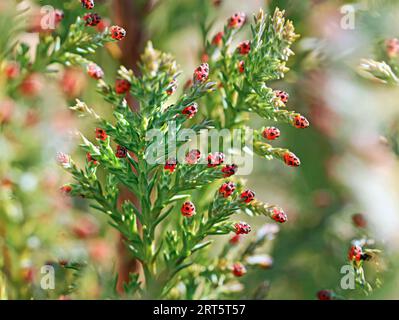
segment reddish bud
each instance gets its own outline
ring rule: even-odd
[[[232,165],[227,165],[223,167],[221,171],[225,174],[222,176],[226,178],[233,175],[237,172],[238,168],[238,166],[234,164],[230,164]],[[209,164],[208,165],[209,167]]]
[[[104,75],[104,73],[102,69],[97,64],[93,63],[89,63],[87,66],[87,74],[92,78],[96,80],[102,79]]]
[[[2,100],[4,101],[0,101],[0,124],[7,123],[11,120],[13,114],[15,109],[15,105],[14,101],[10,100]]]
[[[291,152],[287,152],[283,155],[283,159],[286,165],[294,167],[296,167],[300,165],[300,161],[299,158],[293,153]]]
[[[245,62],[243,61],[239,61],[238,64],[237,68],[238,68],[239,73],[244,73],[245,71]]]
[[[237,235],[242,234],[249,234],[247,233],[251,232],[251,226],[245,222],[239,222],[234,225],[235,231],[235,232]]]
[[[33,283],[35,276],[35,271],[33,267],[24,267],[22,270],[22,276],[23,280],[27,283]]]
[[[243,191],[240,196],[241,200],[242,200],[246,203],[249,203],[254,200],[255,196],[255,193],[251,190],[248,189],[248,190]]]
[[[197,149],[192,149],[194,150],[190,150],[186,155],[185,159],[187,163],[192,165],[197,163],[199,160],[201,156],[201,154],[199,150]]]
[[[54,13],[55,17],[55,23],[58,25],[64,18],[64,12],[62,10],[56,9]]]
[[[60,81],[60,86],[63,92],[70,98],[74,98],[80,95],[84,87],[86,80],[86,78],[84,74],[81,70],[82,69],[73,68],[69,68],[64,71],[64,72]]]
[[[293,125],[297,128],[303,129],[309,127],[309,122],[305,117],[300,115],[296,115],[293,120]]]
[[[234,263],[232,267],[232,272],[234,276],[239,277],[240,277],[246,274],[247,272],[247,271],[244,265],[238,262],[236,263]]]
[[[245,13],[239,12],[240,13],[236,13],[228,19],[228,27],[231,28],[241,28],[245,22],[246,21],[246,17]]]
[[[99,231],[99,226],[95,220],[87,217],[83,217],[85,218],[80,218],[72,227],[72,232],[77,238],[82,239],[86,239],[98,235]]]
[[[194,72],[193,79],[194,84],[199,84],[204,82],[208,79],[209,75],[209,66],[207,63],[203,63],[198,67],[196,68]]]
[[[109,30],[110,32],[111,37],[116,40],[122,40],[126,35],[126,30],[119,26],[111,26]]]
[[[208,167],[215,167],[219,165],[224,163],[225,159],[225,155],[221,152],[217,152],[209,154],[207,159],[208,163]]]
[[[86,22],[86,26],[91,26],[93,27],[98,25],[101,21],[101,17],[96,13],[88,13],[84,15],[83,20]]]
[[[183,216],[187,217],[191,217],[196,214],[195,209],[195,208],[194,204],[190,201],[185,201],[187,202],[184,202],[181,208],[181,212]]]
[[[100,128],[96,128],[95,132],[96,138],[100,140],[105,141],[107,137],[107,135],[105,131],[106,130],[104,130]]]
[[[72,189],[73,188],[69,185],[64,185],[60,187],[60,192],[64,194],[68,194],[71,193]]]
[[[17,78],[20,74],[20,67],[18,63],[14,61],[10,62],[8,62],[5,67],[4,71],[7,78],[8,79],[13,79]]]
[[[224,32],[222,31],[220,32],[218,32],[213,38],[211,43],[213,44],[211,45],[220,46],[222,44],[223,40]]]
[[[94,262],[98,262],[103,263],[107,261],[113,252],[113,248],[107,240],[97,239],[90,241],[88,249],[90,257],[92,258]]]
[[[287,92],[280,90],[275,90],[274,93],[276,98],[280,99],[280,101],[281,101],[285,104],[287,103],[289,98],[289,94]]]
[[[287,221],[287,216],[282,209],[278,208],[273,208],[272,212],[271,217],[274,221],[281,223],[283,223]]]
[[[267,127],[263,130],[262,135],[263,137],[268,140],[273,140],[277,139],[280,135],[280,130],[278,128],[274,127]]]
[[[334,295],[332,291],[330,290],[321,290],[317,292],[317,296],[318,300],[333,300],[333,295]]]
[[[229,197],[234,191],[235,191],[236,187],[234,183],[230,181],[223,184],[222,185],[219,189],[219,193],[225,198]]]
[[[354,246],[351,246],[348,252],[348,257],[349,261],[355,261],[359,262],[361,260],[363,252],[361,247],[357,245],[352,245]]]
[[[110,21],[107,19],[101,19],[99,23],[97,24],[96,28],[98,32],[104,32],[110,25]]]
[[[177,80],[175,79],[173,79],[169,84],[167,89],[166,92],[168,95],[172,95],[177,89]]]
[[[115,92],[118,94],[123,94],[127,93],[130,89],[131,86],[130,82],[125,79],[116,79],[115,84]]]
[[[204,52],[201,56],[201,62],[203,63],[207,63],[209,60],[209,55],[205,53]]]
[[[250,43],[249,41],[244,41],[240,43],[237,48],[237,52],[242,55],[247,55],[250,51],[251,48]]]
[[[24,79],[20,85],[20,89],[22,94],[28,97],[36,97],[42,89],[43,87],[43,83],[41,77],[37,74],[33,73],[31,74],[30,74]]]
[[[396,57],[399,53],[399,40],[396,38],[392,38],[394,39],[388,39],[386,42],[386,49],[387,55],[391,58]]]
[[[115,156],[118,158],[126,158],[127,156],[127,148],[123,146],[119,145],[118,144],[117,149],[115,153]]]
[[[71,162],[69,155],[66,154],[62,152],[57,152],[56,157],[56,161],[61,165],[64,167],[66,167],[70,165],[70,160]]]
[[[82,6],[86,9],[90,9],[89,10],[93,9],[95,4],[94,5],[94,0],[81,0],[81,2]]]
[[[195,103],[192,104],[186,107],[182,110],[182,114],[186,116],[187,119],[189,119],[193,118],[198,111],[198,105]]]
[[[94,159],[93,159],[92,155],[88,152],[86,155],[86,158],[88,163],[92,163],[94,165],[98,165],[98,161]]]
[[[235,234],[230,238],[229,242],[231,245],[235,245],[239,243],[241,239],[241,235],[239,234]]]
[[[352,215],[352,220],[354,224],[356,227],[363,228],[367,227],[367,221],[364,215],[360,213],[359,213]]]
[[[170,171],[168,172],[173,173],[175,170],[177,165],[176,160],[177,159],[172,158],[167,160],[164,166],[164,169]]]

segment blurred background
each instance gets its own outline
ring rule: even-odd
[[[359,71],[361,59],[392,60],[393,70],[399,56],[386,45],[388,40],[399,36],[399,3],[395,1],[251,0],[140,0],[96,0],[96,10],[104,19],[105,24],[110,21],[127,28],[127,38],[119,45],[111,44],[98,52],[93,60],[103,67],[106,80],[113,81],[120,63],[135,69],[138,58],[147,40],[151,40],[155,48],[172,53],[187,76],[201,60],[204,45],[201,24],[213,21],[210,36],[221,30],[227,18],[237,11],[243,11],[250,17],[262,7],[267,13],[278,7],[285,10],[301,37],[294,45],[295,56],[289,61],[290,71],[283,80],[272,84],[273,88],[285,90],[290,94],[289,108],[300,112],[310,120],[311,128],[301,131],[286,125],[278,125],[283,135],[275,145],[287,147],[301,158],[300,168],[288,168],[278,161],[255,159],[254,172],[245,178],[261,200],[282,206],[289,217],[289,221],[273,232],[279,232],[263,249],[273,260],[267,267],[251,273],[247,280],[248,284],[262,282],[267,286],[266,299],[315,299],[319,289],[331,289],[347,299],[399,299],[399,232],[399,164],[396,146],[399,129],[399,86],[363,76]],[[7,298],[40,298],[61,298],[92,299],[118,296],[113,291],[115,273],[126,267],[120,257],[122,249],[118,235],[108,227],[106,218],[90,209],[84,199],[70,199],[61,196],[57,189],[69,179],[55,164],[54,157],[57,151],[77,154],[76,159],[85,157],[76,149],[77,139],[74,132],[78,129],[93,137],[92,126],[70,114],[68,107],[78,98],[105,114],[110,107],[95,93],[95,81],[87,78],[82,70],[66,67],[48,79],[38,72],[15,88],[8,86],[9,72],[0,75],[0,247],[1,251],[0,298]],[[16,0],[0,3],[2,62],[9,47],[17,39],[33,45],[38,42],[38,32],[34,29],[35,16],[43,5],[51,5],[64,11],[64,18],[57,31],[62,37],[66,37],[66,28],[82,10],[78,1],[44,0],[18,2],[19,8],[27,8],[31,14],[19,25],[13,25]],[[358,290],[342,290],[340,268],[347,263],[347,252],[352,240],[364,237],[373,239],[375,246],[383,251],[380,258],[366,266],[366,276],[375,289],[367,295]],[[65,282],[66,287],[51,293],[39,290],[40,265],[51,263],[62,271],[56,273]],[[83,267],[78,263],[69,270],[59,268],[63,260],[88,261]],[[359,229],[353,222],[353,216],[359,212],[367,222],[367,226]],[[269,124],[254,116],[250,124],[254,128]],[[260,226],[264,223],[264,218],[251,218],[248,223]],[[80,289],[74,292],[77,282]]]

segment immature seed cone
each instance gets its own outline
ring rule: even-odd
[[[25,77],[25,78],[20,85],[20,90],[23,95],[29,97],[35,97],[39,94],[43,87],[43,81],[40,75],[36,73],[32,73]]]
[[[329,290],[321,290],[317,292],[317,296],[318,300],[333,300],[333,295],[334,297],[333,291]]]
[[[204,83],[208,78],[209,76],[209,67],[208,63],[202,63],[201,65],[194,70],[193,79],[193,83],[196,84]]]
[[[96,138],[100,140],[105,141],[107,137],[107,135],[105,131],[106,130],[104,130],[100,128],[96,128],[95,132]]]
[[[67,68],[63,73],[59,83],[61,89],[66,96],[71,99],[79,96],[82,92],[86,84],[87,79],[84,73],[81,69],[75,68]]]
[[[268,140],[273,140],[277,139],[280,135],[280,130],[278,128],[274,127],[267,127],[263,130],[262,135],[263,137]]]
[[[226,198],[233,194],[234,190],[235,192],[236,187],[234,183],[230,181],[225,183],[220,187],[219,192],[224,198]]]
[[[66,168],[70,167],[71,161],[71,160],[70,156],[62,152],[57,152],[56,156],[56,160],[58,163],[59,164],[65,168]]]
[[[357,245],[352,245],[354,246],[351,246],[348,252],[348,257],[349,261],[354,261],[358,262],[361,260],[363,252],[361,247]]]
[[[286,222],[287,220],[287,216],[282,209],[275,207],[272,212],[271,217],[271,218],[277,222],[282,223]]]
[[[294,126],[297,128],[301,129],[305,129],[305,128],[309,127],[309,122],[304,116],[298,115],[294,117],[293,122]]]
[[[127,93],[130,89],[131,85],[126,79],[116,79],[115,84],[115,92],[118,94],[123,94]]]
[[[233,175],[237,172],[238,168],[238,166],[234,164],[230,164],[232,165],[225,165],[222,169],[221,171],[223,172],[223,177],[227,178]]]
[[[251,232],[251,226],[245,222],[239,222],[234,225],[236,235],[245,234],[249,234],[247,233]]]
[[[246,274],[247,272],[246,267],[242,264],[239,262],[237,262],[233,264],[232,268],[232,272],[234,276],[239,277],[240,277]]]
[[[197,149],[192,149],[194,150],[190,150],[186,155],[185,159],[188,164],[193,165],[197,163],[201,157],[201,152]]]
[[[399,40],[396,38],[391,38],[393,39],[388,39],[386,42],[386,50],[387,54],[390,58],[397,57],[395,56],[399,55]]]
[[[230,238],[229,242],[231,245],[235,245],[239,243],[241,238],[241,235],[239,234],[235,234]]]
[[[127,156],[127,148],[123,146],[118,145],[115,154],[117,158],[126,158]]]
[[[196,213],[195,209],[195,205],[190,201],[185,201],[187,202],[184,202],[181,208],[181,212],[183,216],[188,217],[192,217]]]
[[[90,77],[96,80],[102,79],[104,75],[104,73],[102,69],[98,65],[94,63],[89,63],[87,67],[87,72]]]
[[[212,41],[212,45],[218,46],[222,44],[223,40],[223,38],[224,32],[222,31],[220,32],[219,32],[213,37]]]
[[[229,28],[236,29],[241,28],[244,24],[246,20],[246,16],[245,13],[241,12],[237,12],[239,13],[236,13],[228,19],[228,26]]]
[[[4,68],[4,72],[8,80],[9,79],[13,79],[17,78],[20,74],[20,67],[18,62],[12,61],[10,62],[8,62]]]
[[[60,187],[60,191],[61,193],[66,195],[67,194],[71,193],[72,189],[73,188],[69,185],[64,185]]]
[[[192,104],[186,107],[182,110],[182,114],[186,116],[187,119],[190,119],[194,117],[198,111],[198,107],[197,103],[192,103]]]
[[[207,159],[208,163],[208,167],[215,167],[224,163],[225,159],[225,155],[221,152],[214,152],[216,153],[211,153],[209,154]]]
[[[173,79],[170,83],[166,91],[167,95],[171,95],[176,92],[177,88],[177,80],[175,79]]]
[[[284,104],[286,104],[288,102],[289,96],[287,92],[280,90],[275,90],[274,93],[276,98],[277,98]]]
[[[121,40],[126,37],[126,33],[125,29],[119,26],[111,26],[109,30],[110,32],[111,37],[116,40]]]
[[[244,73],[245,71],[245,62],[243,61],[239,61],[237,67],[239,73]]]
[[[237,52],[242,55],[246,55],[250,52],[251,46],[249,41],[244,41],[240,43],[237,48]]]
[[[94,0],[81,0],[81,3],[84,8],[89,10],[93,9],[95,4],[94,5]]]
[[[367,221],[364,215],[360,213],[359,213],[352,215],[352,220],[354,224],[356,227],[363,228],[367,227]]]
[[[283,159],[286,165],[294,167],[298,167],[300,165],[300,161],[299,159],[294,153],[290,152],[287,152],[283,155]]]
[[[96,13],[86,13],[83,18],[86,23],[86,26],[91,26],[93,27],[98,25],[101,21],[101,17]]]
[[[171,158],[167,160],[164,166],[164,170],[166,170],[170,172],[171,173],[173,173],[175,170],[177,165],[176,160],[177,159]]]
[[[246,203],[249,203],[254,200],[255,196],[255,193],[251,190],[248,189],[248,190],[243,191],[240,196],[241,200],[242,200]]]

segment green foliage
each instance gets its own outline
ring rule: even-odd
[[[211,166],[204,164],[177,163],[175,168],[169,171],[160,164],[170,160],[175,150],[168,148],[159,157],[160,162],[148,163],[150,148],[167,146],[168,135],[179,136],[185,128],[191,128],[196,133],[214,123],[205,120],[202,124],[190,126],[182,112],[196,102],[215,94],[216,84],[208,79],[206,67],[201,65],[194,73],[193,85],[177,98],[174,104],[168,105],[169,91],[179,74],[176,64],[171,56],[155,50],[149,42],[139,62],[139,76],[121,66],[118,76],[130,84],[129,92],[138,103],[137,111],[131,110],[123,95],[118,94],[114,87],[100,80],[98,84],[98,92],[113,105],[114,124],[105,120],[80,100],[71,108],[79,114],[92,116],[99,127],[107,133],[106,139],[97,138],[94,144],[83,136],[82,148],[89,154],[85,169],[79,169],[69,157],[60,162],[75,177],[75,182],[69,185],[71,195],[81,196],[94,202],[93,207],[107,214],[111,219],[111,225],[121,232],[133,257],[142,263],[146,282],[140,285],[137,278],[132,278],[133,283],[128,284],[127,290],[143,297],[165,297],[172,293],[179,279],[184,282],[190,271],[182,272],[208,263],[200,253],[212,243],[207,237],[223,235],[236,230],[235,222],[230,219],[232,215],[242,212],[252,215],[264,215],[272,218],[274,207],[255,200],[247,204],[240,195],[244,188],[240,181],[232,195],[222,196],[221,191],[217,191],[206,209],[193,216],[171,221],[175,206],[183,199],[189,197],[188,191],[209,186],[212,182],[221,180],[224,176],[220,165]],[[248,74],[253,73],[247,80],[234,71],[238,58],[234,53],[227,53],[228,45],[216,65],[214,72],[222,82],[225,93],[221,97],[226,108],[225,113],[230,113],[232,121],[227,125],[230,129],[240,113],[256,110],[268,119],[293,121],[292,116],[285,111],[280,112],[270,89],[265,88],[264,81],[281,77],[286,60],[290,54],[288,47],[296,37],[291,22],[284,22],[281,12],[277,10],[273,18],[266,19],[261,11],[253,25],[254,45],[248,60]],[[139,199],[139,206],[127,200],[118,208],[117,201],[119,197],[118,185],[123,185]],[[267,143],[254,149],[264,156],[276,155],[281,159],[286,149],[272,149]],[[154,129],[159,130],[163,137],[160,141],[148,139],[148,133]],[[228,44],[236,31],[227,26],[224,41]],[[250,99],[255,107],[240,110],[241,104],[248,104]],[[206,78],[202,80],[197,79],[198,72],[206,72]],[[98,169],[105,175],[105,182],[98,179]],[[233,91],[240,103],[231,103]],[[126,147],[127,154],[117,154]],[[258,63],[261,57],[265,60],[264,65]],[[268,67],[271,60],[275,68]],[[259,105],[261,99],[267,105]],[[267,41],[272,33],[274,37]],[[259,132],[256,139],[261,139]],[[117,144],[116,152],[113,142]]]

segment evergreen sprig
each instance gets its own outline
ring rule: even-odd
[[[116,88],[100,80],[98,84],[98,90],[105,100],[113,104],[114,123],[105,120],[80,100],[71,109],[82,115],[88,115],[94,118],[103,135],[97,135],[95,144],[82,135],[82,147],[87,154],[86,167],[80,170],[70,157],[60,153],[58,159],[62,166],[73,175],[75,182],[64,186],[63,190],[72,195],[81,196],[93,201],[93,207],[107,214],[111,219],[111,225],[121,232],[133,257],[141,262],[146,282],[140,285],[137,278],[132,278],[135,284],[129,283],[126,288],[142,288],[133,292],[145,297],[162,297],[168,294],[173,285],[177,275],[196,262],[195,254],[212,244],[208,236],[222,235],[232,232],[239,232],[240,222],[230,220],[231,215],[243,212],[253,215],[266,215],[276,220],[276,212],[285,217],[281,210],[273,213],[272,206],[268,206],[254,200],[251,191],[245,191],[242,183],[225,182],[215,194],[207,210],[202,212],[184,212],[183,221],[169,229],[168,224],[162,223],[170,217],[178,201],[190,197],[189,191],[203,187],[226,177],[226,173],[221,165],[223,161],[213,164],[208,160],[208,164],[172,162],[168,164],[175,149],[167,148],[161,155],[162,163],[148,163],[149,151],[152,147],[167,147],[168,134],[179,135],[187,126],[187,118],[183,111],[204,97],[214,93],[215,83],[208,80],[206,66],[201,65],[194,73],[194,82],[190,89],[181,95],[172,106],[168,104],[169,91],[179,73],[172,57],[155,50],[149,42],[139,64],[139,76],[121,66],[118,76],[129,83],[129,92],[139,104],[137,112],[129,107],[125,98]],[[117,206],[119,191],[118,185],[123,185],[140,199],[137,206],[127,199],[121,206]],[[148,131],[158,129],[162,135],[162,142],[154,142],[147,138]],[[205,120],[203,123],[189,126],[197,135],[201,129],[210,127],[210,123]],[[100,169],[105,177],[104,182],[96,175]],[[251,199],[245,202],[245,192],[250,192]]]
[[[284,12],[277,8],[272,15],[266,15],[261,9],[254,19],[254,23],[250,25],[252,39],[240,43],[237,48],[232,48],[232,44],[236,38],[243,23],[237,26],[232,26],[232,22],[239,14],[232,16],[225,25],[224,30],[216,35],[211,42],[207,41],[205,45],[205,50],[212,72],[220,82],[218,89],[219,96],[212,96],[206,101],[207,107],[206,116],[214,118],[216,114],[218,121],[214,121],[217,127],[234,128],[241,127],[248,122],[247,113],[256,113],[263,119],[292,125],[298,128],[305,128],[309,126],[307,119],[294,111],[286,110],[288,95],[285,91],[271,89],[266,83],[281,79],[289,69],[286,65],[289,58],[295,53],[290,49],[292,45],[299,36],[295,32],[292,21],[288,20],[284,17]],[[259,131],[254,138],[254,152],[267,159],[276,158],[287,162],[284,157],[287,153],[296,156],[287,149],[273,149],[271,145],[264,142]],[[246,17],[242,14],[242,20]]]

